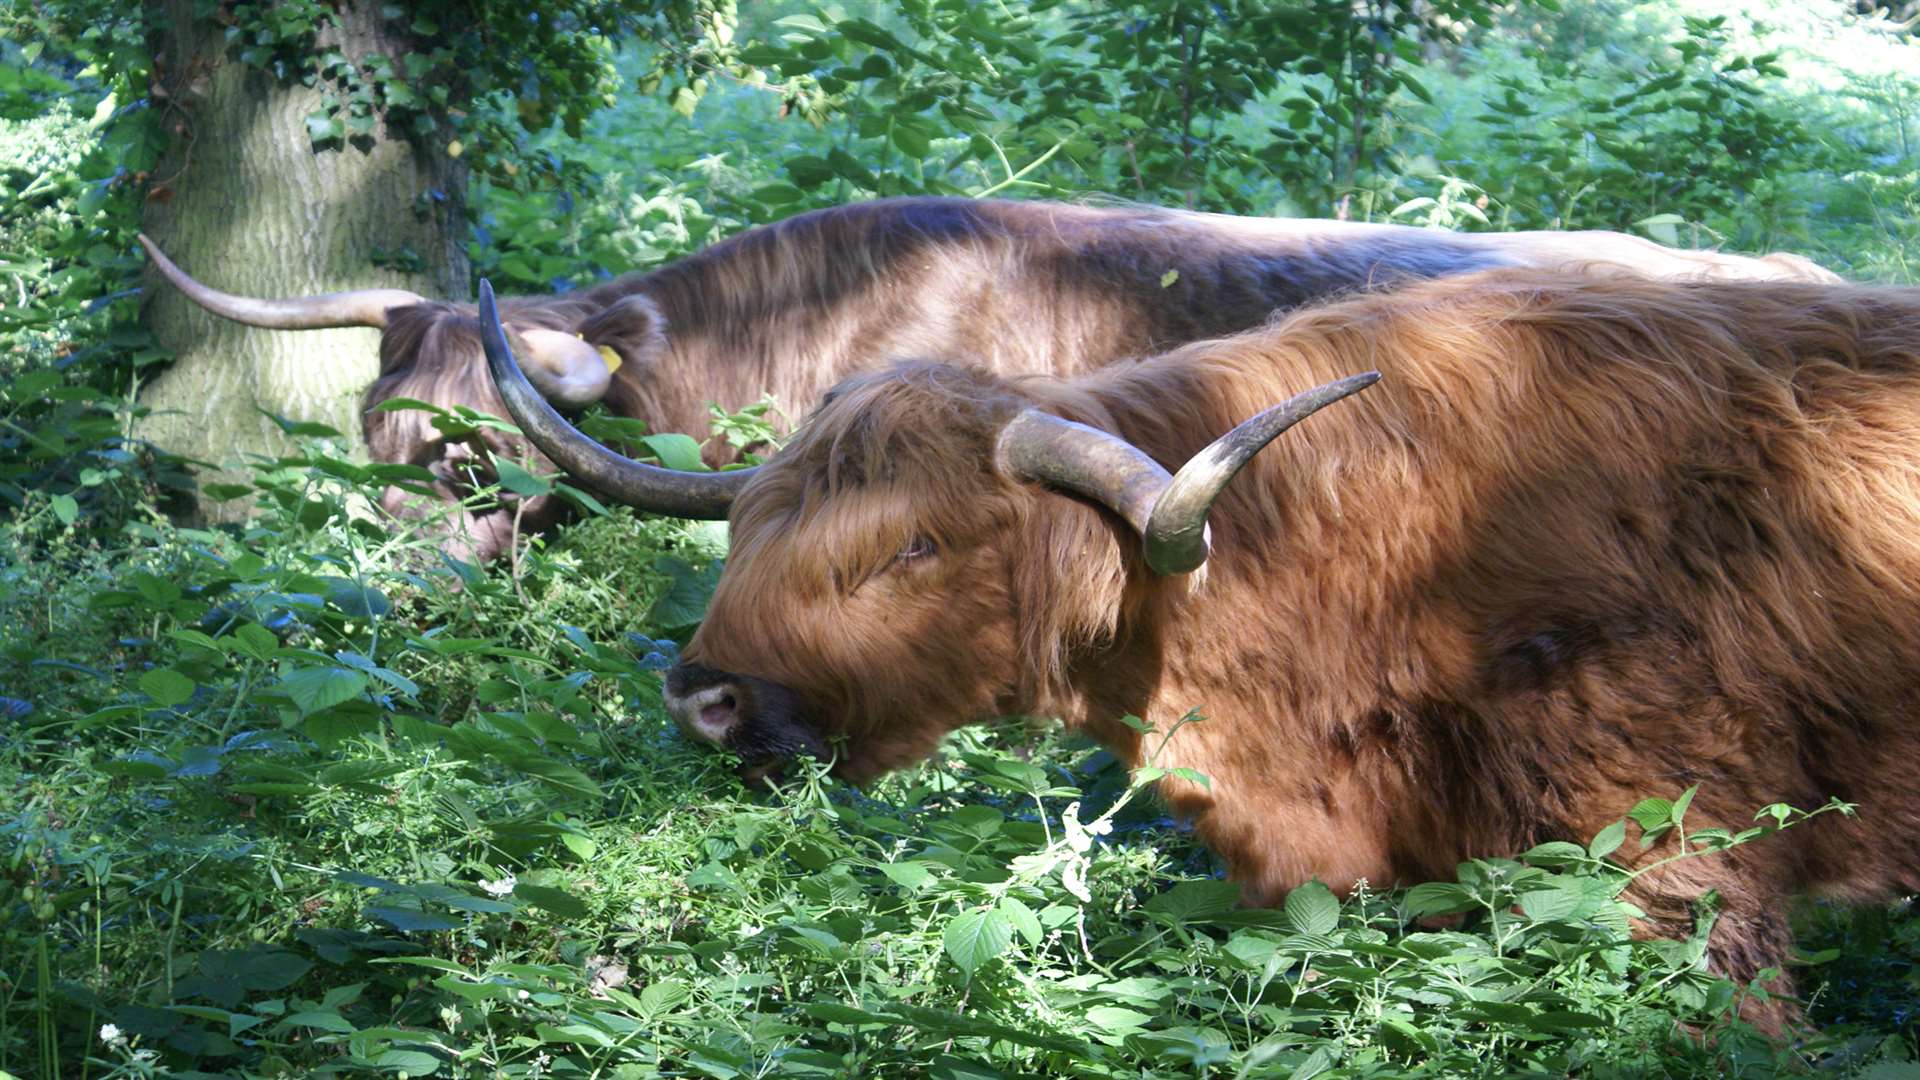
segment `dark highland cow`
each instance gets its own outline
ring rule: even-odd
[[[736,410],[770,393],[788,407],[807,408],[841,378],[899,356],[933,356],[976,364],[1004,374],[1070,374],[1262,324],[1274,311],[1361,287],[1500,266],[1577,264],[1654,276],[1833,279],[1825,271],[1792,256],[1747,257],[1675,250],[1618,233],[1455,234],[1409,227],[1305,220],[1250,219],[1152,209],[934,198],[881,200],[810,213],[741,234],[669,266],[558,296],[507,299],[500,310],[510,337],[540,390],[565,409],[602,401],[613,414],[641,419],[653,430],[705,434],[708,401]],[[148,250],[161,274],[209,311],[250,325],[290,330],[359,324],[382,329],[380,376],[366,392],[365,434],[375,460],[423,465],[435,474],[435,494],[451,503],[472,490],[471,470],[487,477],[486,453],[517,452],[510,439],[487,430],[484,448],[443,438],[421,411],[370,411],[395,396],[499,414],[501,406],[484,371],[473,307],[382,289],[289,300],[262,300],[225,295],[191,280],[149,243]],[[454,552],[479,559],[498,555],[511,542],[513,506],[459,513],[451,525]],[[560,514],[560,503],[542,496],[524,507],[523,526],[541,528]],[[415,515],[434,509],[395,488],[382,501],[392,513]],[[725,461],[728,448],[707,446],[709,464]]]
[[[657,487],[731,507],[732,553],[707,619],[666,681],[669,707],[686,730],[750,759],[800,749],[833,754],[836,771],[857,782],[920,758],[950,729],[1006,713],[1056,714],[1138,764],[1142,737],[1117,718],[1134,713],[1165,731],[1190,708],[1207,718],[1179,728],[1156,763],[1206,773],[1211,789],[1167,778],[1162,793],[1224,859],[1250,902],[1267,905],[1312,876],[1340,889],[1441,878],[1462,860],[1591,836],[1643,796],[1699,784],[1688,820],[1738,830],[1761,805],[1858,802],[1869,825],[1831,817],[1713,857],[1679,862],[1637,878],[1629,893],[1654,934],[1686,936],[1692,899],[1713,888],[1723,903],[1708,954],[1717,970],[1742,981],[1786,959],[1788,894],[1808,889],[1855,900],[1920,889],[1920,721],[1920,290],[1779,283],[1666,283],[1505,271],[1408,286],[1296,314],[1273,327],[1060,381],[918,362],[852,378],[831,393],[772,462],[752,471],[687,478],[619,460],[567,428],[523,382],[508,381],[507,405],[552,458],[620,497],[658,504]],[[1381,381],[1253,456],[1286,423],[1368,381],[1335,382],[1210,442],[1269,403],[1369,368]],[[1776,1026],[1791,1015],[1777,1003],[1755,1018]]]

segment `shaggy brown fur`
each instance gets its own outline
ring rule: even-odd
[[[805,704],[789,717],[741,716],[746,726],[803,722],[841,744],[838,770],[858,781],[922,757],[948,729],[1006,713],[1060,715],[1137,764],[1141,738],[1116,718],[1133,713],[1165,729],[1190,708],[1207,718],[1179,729],[1158,764],[1206,773],[1211,790],[1173,779],[1162,790],[1228,864],[1250,902],[1268,904],[1312,876],[1340,888],[1441,878],[1465,857],[1510,854],[1549,839],[1585,840],[1642,798],[1701,785],[1688,822],[1737,829],[1776,800],[1812,808],[1833,795],[1862,805],[1860,823],[1830,817],[1722,855],[1677,863],[1639,879],[1630,893],[1655,933],[1685,936],[1693,898],[1717,888],[1725,905],[1710,948],[1717,969],[1742,980],[1785,958],[1787,894],[1808,888],[1857,899],[1920,889],[1920,723],[1920,290],[1774,283],[1670,284],[1505,271],[1432,282],[1310,310],[1276,326],[1061,382],[918,363],[852,379],[836,391],[735,503],[732,559],[686,662],[779,683]],[[1137,537],[1110,511],[1002,477],[991,465],[997,429],[1028,403],[1121,435],[1173,468],[1239,421],[1297,391],[1367,368],[1384,373],[1378,386],[1311,419],[1257,456],[1216,505],[1205,579],[1156,578],[1143,567]]]
[[[877,201],[818,211],[747,232],[670,266],[562,296],[507,300],[502,313],[506,327],[569,330],[622,355],[606,403],[615,414],[643,419],[655,431],[705,432],[708,401],[737,409],[770,392],[787,407],[805,408],[844,376],[900,356],[921,355],[974,363],[1002,373],[1075,374],[1113,361],[1259,325],[1274,311],[1361,287],[1504,265],[1588,264],[1660,276],[1778,277],[1834,280],[1813,264],[1784,255],[1763,259],[1666,249],[1639,238],[1613,233],[1455,234],[1397,226],[1239,218],[1149,209],[924,198]],[[381,347],[381,377],[367,390],[365,406],[401,396],[504,414],[482,360],[473,306],[431,303],[393,310]],[[466,490],[465,469],[481,464],[466,446],[448,446],[421,412],[367,413],[366,435],[375,459],[424,465],[436,473],[436,493],[450,500]],[[512,515],[498,510],[461,520],[479,558],[503,551]],[[548,500],[534,500],[524,525],[542,525],[558,512]],[[410,500],[393,491],[385,503],[400,511]],[[717,443],[706,450],[718,465],[727,451]],[[493,450],[508,449],[507,441],[488,433]]]

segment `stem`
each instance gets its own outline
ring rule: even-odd
[[[522,580],[523,565],[520,541],[522,520],[527,501],[526,497],[521,497],[516,504],[509,547],[511,554],[511,575],[516,595],[523,605],[527,603]]]
[[[1006,179],[985,189],[974,196],[976,198],[985,198],[1018,183],[1027,175],[1051,159],[1065,144],[1059,141],[1033,161],[1016,172],[1011,173]]]
[[[185,887],[183,882],[177,880],[173,883],[176,892],[176,896],[166,937],[165,951],[163,957],[166,994],[166,1001],[171,1004],[174,1000],[174,947],[176,942],[184,900]]]

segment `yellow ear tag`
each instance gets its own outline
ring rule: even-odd
[[[597,349],[609,373],[616,372],[622,364],[622,360],[619,354],[609,346],[601,345]]]

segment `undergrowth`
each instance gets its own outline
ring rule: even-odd
[[[16,1076],[843,1076],[1770,1076],[1822,1066],[1879,1077],[1912,1075],[1897,986],[1869,1017],[1852,996],[1889,978],[1854,968],[1829,1033],[1789,1049],[1763,1040],[1737,1019],[1743,988],[1704,968],[1710,904],[1692,941],[1632,941],[1614,848],[1679,829],[1698,858],[1800,822],[1802,811],[1770,807],[1742,834],[1688,828],[1685,797],[1648,800],[1599,837],[1461,865],[1455,881],[1338,900],[1316,882],[1292,892],[1281,910],[1244,910],[1209,859],[1151,800],[1152,767],[1127,775],[1107,754],[1025,721],[960,735],[929,763],[857,792],[810,768],[776,790],[742,788],[727,759],[683,744],[659,709],[659,675],[702,603],[717,545],[711,530],[609,514],[579,522],[551,544],[530,540],[518,574],[451,563],[353,509],[406,468],[347,462],[337,442],[309,436],[297,456],[256,465],[251,524],[202,530],[146,520],[15,514],[0,560],[0,947],[0,1069]],[[1870,924],[1835,922],[1811,935],[1862,934]],[[1879,934],[1913,936],[1882,917]]]
[[[183,528],[160,511],[194,486],[180,460],[134,438],[139,383],[163,356],[137,321],[139,199],[122,174],[142,129],[87,71],[49,67],[0,40],[0,940],[0,1079],[68,1077],[996,1077],[1915,1076],[1920,926],[1905,909],[1801,909],[1795,977],[1820,1033],[1771,1043],[1738,1019],[1751,995],[1704,967],[1713,897],[1690,941],[1633,941],[1615,851],[1678,832],[1698,859],[1838,807],[1767,808],[1732,833],[1687,822],[1688,793],[1652,789],[1609,830],[1461,865],[1452,880],[1337,899],[1311,882],[1274,910],[1243,909],[1207,853],[1152,799],[1151,778],[1053,728],[1020,720],[958,734],[930,761],[858,792],[805,768],[777,789],[744,787],[727,758],[685,745],[660,710],[659,677],[701,615],[726,545],[723,529],[613,514],[589,516],[494,567],[460,565],[365,512],[383,484],[425,480],[417,468],[364,464],[323,430],[291,423],[297,450],[210,496],[251,501],[246,525]],[[1100,190],[1149,201],[1298,209],[1453,228],[1617,226],[1679,243],[1802,250],[1857,278],[1914,282],[1920,212],[1907,81],[1854,71],[1860,26],[1816,56],[1793,56],[1703,12],[1612,1],[1503,13],[1504,36],[1461,27],[1457,50],[1422,64],[1408,92],[1380,91],[1373,135],[1348,182],[1299,161],[1342,145],[1336,76],[1308,65],[1263,90],[1265,41],[1210,25],[1222,5],[1147,5],[1234,45],[1207,74],[1213,93],[1252,103],[1195,131],[1204,184],[1166,153],[1143,174],[1132,131],[1160,130],[1170,98],[1110,92],[1171,63],[1128,19],[1051,10],[1009,37],[982,37],[996,6],[939,4],[945,23],[750,11],[757,63],[827,72],[811,97],[722,81],[703,99],[624,94],[579,141],[548,132],[523,149],[526,168],[473,186],[477,271],[531,292],[653,265],[798,207],[919,189],[1026,194]],[[764,406],[715,423],[742,447],[765,436]],[[1333,51],[1371,55],[1351,4],[1315,9],[1362,33]],[[555,492],[552,480],[502,467],[511,495]],[[986,59],[1013,54],[1036,80],[1033,98]],[[1789,81],[1780,68],[1847,76],[1838,93]],[[691,444],[639,435],[663,460]],[[1268,152],[1207,165],[1242,143]]]

